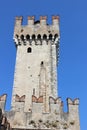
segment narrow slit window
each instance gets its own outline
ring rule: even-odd
[[[41,61],[41,67],[43,67],[44,63],[45,62]]]
[[[33,90],[33,95],[35,95],[35,87]]]

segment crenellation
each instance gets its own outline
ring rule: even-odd
[[[78,98],[73,100],[69,98],[67,99],[68,107],[68,121],[71,129],[80,130],[80,126],[79,115],[79,107],[78,109],[79,105],[79,99]]]
[[[59,23],[59,16],[52,16],[52,19],[53,25],[58,25]]]
[[[15,23],[15,27],[16,25],[17,27],[22,25],[23,17],[21,15],[20,17],[16,17]]]
[[[29,16],[27,17],[28,21],[28,24],[29,26],[39,24],[42,26],[44,25],[49,26],[49,24],[47,24],[47,16],[40,16],[40,20],[36,21],[35,20],[35,16]],[[52,16],[52,24],[50,25],[57,25],[59,22],[59,16]],[[16,19],[16,23],[18,23],[14,26],[19,25],[23,26],[22,25],[23,17],[21,16],[18,17],[17,15]],[[26,24],[26,26],[27,26],[27,25]]]
[[[71,113],[75,114],[75,112],[77,116],[78,115],[78,111],[79,103],[79,99],[78,98],[73,100],[69,98],[67,100],[67,105],[69,114],[73,114]]]
[[[28,26],[30,26],[34,25],[34,21],[35,17],[33,16],[28,16]]]
[[[37,98],[36,96],[32,95],[32,102],[39,103],[43,103],[43,96],[41,96]]]
[[[73,101],[71,98],[67,98],[67,104],[70,105],[79,105],[79,98],[75,98]]]
[[[58,98],[54,99],[54,97],[50,97],[49,100],[49,113],[43,113],[43,97],[38,97],[38,98],[33,95],[32,96],[32,110],[29,111],[31,112],[25,113],[24,110],[25,102],[23,97],[23,102],[19,100],[16,101],[16,103],[15,110],[11,110],[11,111],[7,113],[8,112],[3,113],[5,114],[5,117],[7,117],[9,122],[10,122],[9,126],[16,129],[17,128],[27,128],[29,129],[34,128],[38,128],[38,122],[40,123],[39,125],[43,128],[48,128],[47,126],[49,125],[49,129],[50,127],[52,130],[52,127],[57,129],[58,128],[63,130],[67,129],[71,130],[75,129],[76,130],[80,130],[79,122],[78,117],[79,119],[78,112],[78,104],[79,100],[77,99],[71,100],[73,99],[68,98],[67,101],[68,105],[68,109],[66,113],[63,110],[63,103],[61,99],[62,98]],[[22,98],[21,96],[20,99]],[[4,122],[4,117],[3,120]]]
[[[57,18],[56,17],[58,16],[53,17],[55,18],[52,17],[53,24],[51,25],[47,24],[47,16],[40,16],[40,21],[34,21],[34,16],[28,16],[28,27],[26,24],[25,26],[21,25],[22,23],[22,17],[17,17],[16,20],[15,29],[14,34],[14,38],[17,36],[19,36],[19,39],[21,35],[27,36],[28,35],[32,37],[33,34],[35,34],[36,38],[40,33],[42,39],[43,37],[43,35],[46,34],[49,40],[49,35],[52,34],[54,38],[55,33],[56,34],[58,34],[58,38],[60,34],[59,33],[59,22]],[[55,24],[56,20],[58,24]]]
[[[46,27],[47,23],[47,16],[40,16],[40,25],[43,26],[45,25]]]

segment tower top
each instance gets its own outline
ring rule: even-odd
[[[40,16],[40,20],[35,21],[35,17],[33,16],[28,16],[27,25],[22,25],[23,18],[21,15],[20,17],[16,17],[15,24],[14,35],[14,39],[16,43],[16,45],[18,44],[21,39],[23,41],[24,40],[37,39],[35,40],[40,39],[38,40],[43,39],[47,39],[47,40],[51,39],[55,39],[57,37],[59,38],[60,37],[59,28],[59,16],[52,16],[52,24],[49,25],[47,22],[47,16]]]
[[[32,21],[32,25],[36,24],[35,20],[35,16],[29,16],[27,17],[28,21],[28,25],[31,25],[31,21]],[[17,27],[18,25],[22,25],[23,17],[21,16],[16,16],[16,23]],[[40,25],[42,23],[42,25],[46,25],[44,23],[46,23],[47,23],[47,16],[40,16]],[[57,21],[55,22],[59,23],[59,16],[52,16],[52,24],[57,24],[53,21]],[[43,20],[44,22],[43,24]]]

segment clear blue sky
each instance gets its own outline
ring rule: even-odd
[[[34,15],[36,16],[36,20],[39,19],[40,14],[41,15],[47,15],[48,17],[48,23],[51,23],[51,15],[56,15],[56,14],[60,15],[60,30],[61,34],[60,47],[60,56],[58,68],[58,90],[59,96],[62,97],[62,101],[63,99],[65,106],[66,104],[66,99],[67,97],[71,97],[73,99],[77,97],[80,98],[80,108],[79,106],[80,114],[81,130],[86,130],[87,128],[87,0],[13,0],[1,0],[0,3],[0,95],[4,94],[2,93],[7,93],[8,95],[7,101],[7,105],[6,109],[9,110],[10,108],[11,95],[13,83],[14,69],[16,53],[16,49],[14,44],[13,39],[14,24],[15,16],[20,16],[20,15],[24,16],[24,24],[27,24],[27,16],[30,15]]]

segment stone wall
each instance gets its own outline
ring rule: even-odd
[[[80,130],[79,113],[79,99],[75,99],[73,100],[69,98],[67,100],[67,112],[65,113],[63,109],[64,109],[62,100],[59,98],[54,99],[53,97],[49,97],[49,113],[44,113],[43,110],[43,97],[40,97],[38,98],[34,96],[32,96],[32,111],[28,112],[24,112],[24,105],[22,101],[18,100],[17,99],[17,104],[19,108],[14,111],[15,110],[11,110],[8,112],[4,111],[5,118],[6,117],[7,117],[11,127],[17,129],[49,129],[54,130],[52,129],[59,130],[66,130],[64,129],[71,130]],[[0,104],[0,108],[2,107]]]

